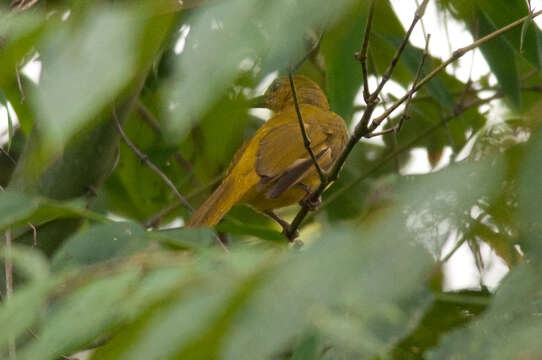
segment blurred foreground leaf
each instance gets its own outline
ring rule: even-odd
[[[82,217],[102,222],[103,221],[110,221],[102,215],[85,209],[83,201],[61,202],[41,197],[33,196],[11,191],[0,192],[0,230],[4,229],[11,226],[15,227],[25,225],[29,222],[36,224],[47,222],[59,218],[63,218]]]
[[[487,312],[480,319],[469,324],[466,328],[454,331],[450,334],[445,336],[440,346],[429,353],[428,359],[438,359],[447,358],[466,359],[483,358],[500,360],[517,359],[535,359],[542,356],[542,345],[539,340],[542,327],[540,323],[540,312],[542,300],[542,290],[540,286],[540,274],[531,266],[526,264],[519,267],[504,280]]]
[[[117,10],[111,7],[106,7],[90,14],[79,28],[71,32],[65,27],[47,40],[42,57],[47,69],[35,98],[36,111],[40,117],[40,129],[43,136],[43,150],[52,155],[56,154],[76,132],[81,131],[92,118],[126,85],[133,75],[136,63],[136,41],[141,25],[130,11]]]

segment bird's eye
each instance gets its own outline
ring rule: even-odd
[[[271,85],[270,87],[271,91],[277,91],[280,86],[280,82],[278,81],[274,81]]]

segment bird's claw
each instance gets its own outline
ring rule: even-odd
[[[318,210],[322,202],[322,198],[323,197],[319,196],[315,199],[313,197],[313,193],[307,193],[305,197],[300,201],[300,205],[306,207],[311,211],[314,211]]]

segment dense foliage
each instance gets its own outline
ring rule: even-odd
[[[491,71],[466,82],[457,77],[451,65],[426,84],[413,98],[403,127],[374,141],[360,141],[347,160],[338,181],[324,194],[322,208],[306,217],[298,244],[289,245],[275,223],[247,207],[235,207],[215,229],[184,229],[182,225],[189,215],[167,183],[123,142],[115,123],[121,123],[128,138],[166,175],[194,207],[202,203],[221,178],[236,150],[265,120],[250,109],[251,100],[277,71],[282,74],[310,53],[297,72],[315,79],[325,90],[332,108],[353,128],[365,108],[358,100],[363,81],[361,66],[354,53],[360,51],[370,6],[369,0],[184,0],[137,1],[15,0],[0,7],[0,113],[8,124],[0,155],[0,208],[1,252],[0,357],[18,359],[184,359],[542,359],[542,277],[540,269],[542,257],[542,131],[538,130],[542,108],[542,32],[531,19],[478,47]],[[439,0],[436,14],[443,22],[458,23],[476,40],[530,14],[525,0]],[[406,33],[388,0],[376,0],[368,52],[369,85],[373,86],[386,70]],[[470,250],[477,266],[478,288],[448,290],[445,267],[458,248]],[[424,49],[408,43],[390,80],[406,92],[415,80]],[[484,282],[489,257],[481,249],[489,248],[493,259],[501,259],[510,271],[495,289]],[[406,175],[413,148],[424,149],[431,172]],[[445,60],[432,52],[421,70],[424,76]],[[381,113],[397,99],[384,88],[377,111]],[[383,125],[382,130],[396,125],[403,114],[401,106]],[[40,78],[32,80],[28,66],[41,66]],[[281,212],[289,220],[295,215],[297,206]],[[228,249],[217,246],[216,230]]]

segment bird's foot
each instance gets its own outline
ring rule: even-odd
[[[313,193],[312,189],[308,186],[302,183],[298,183],[297,185],[301,187],[305,190],[306,194],[299,203],[302,206],[307,207],[310,211],[314,211],[318,209],[320,207],[322,200],[321,196],[320,196],[316,199],[313,198]]]
[[[323,197],[319,196],[315,199],[314,197],[313,199],[313,193],[311,192],[312,193],[307,193],[304,198],[300,201],[300,205],[306,207],[311,211],[315,211],[318,210],[322,202],[322,198]]]
[[[280,225],[282,229],[282,233],[288,240],[291,244],[298,236],[299,238],[299,232],[297,229],[293,232],[292,233],[291,225],[286,221],[281,218],[277,215],[271,210],[266,210],[268,211],[263,212],[274,220]]]

